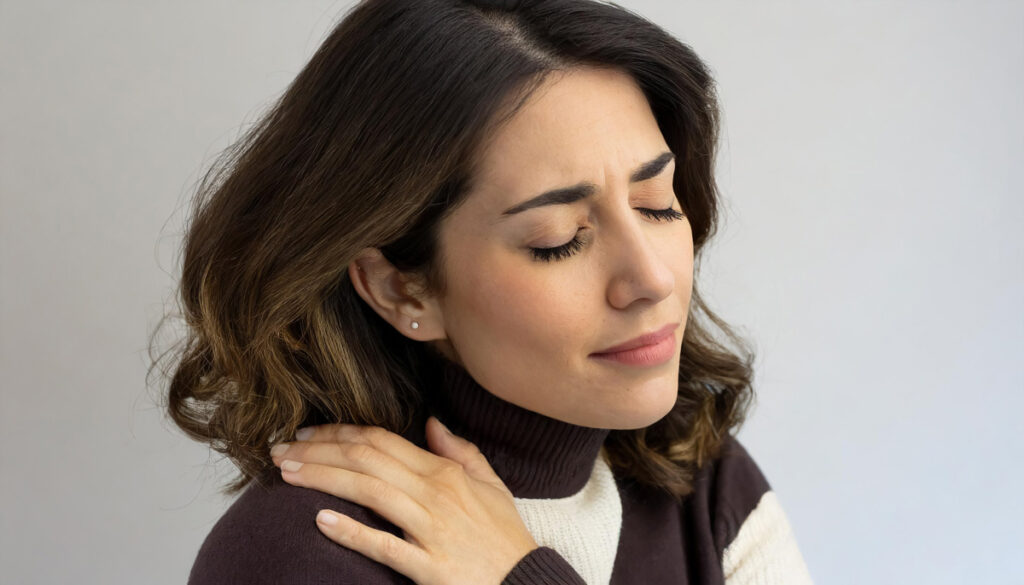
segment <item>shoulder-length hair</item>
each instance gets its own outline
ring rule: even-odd
[[[444,294],[444,261],[438,254],[438,225],[469,193],[480,148],[497,125],[510,118],[550,72],[579,67],[613,67],[630,74],[644,92],[666,142],[678,159],[672,184],[692,228],[695,263],[715,230],[719,195],[713,174],[719,124],[717,96],[709,69],[691,48],[648,20],[615,4],[586,0],[525,1],[513,11],[480,8],[462,0],[365,0],[347,13],[268,112],[212,165],[200,181],[184,239],[179,299],[187,336],[152,362],[150,373],[170,354],[174,362],[161,370],[169,379],[165,406],[175,425],[233,460],[241,475],[222,491],[232,495],[273,466],[268,448],[307,423],[344,422],[405,432],[423,402],[420,373],[428,352],[377,315],[357,294],[346,272],[349,264],[364,247],[377,247],[396,268],[421,278],[428,291]],[[701,299],[696,274],[681,352],[678,399],[670,413],[645,429],[611,431],[602,452],[616,473],[681,497],[691,492],[695,470],[718,454],[725,434],[743,423],[751,399],[752,351]],[[739,354],[716,341],[710,327],[714,326],[739,346]]]

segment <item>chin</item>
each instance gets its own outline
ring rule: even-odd
[[[647,408],[639,415],[643,417],[643,421],[634,428],[642,428],[655,423],[663,418],[671,412],[677,402],[678,392],[678,379],[673,379],[667,388],[661,389],[657,394],[649,396],[646,404]]]
[[[620,430],[633,430],[647,427],[659,421],[671,412],[676,403],[678,384],[673,384],[671,392],[658,393],[654,395],[638,396],[631,410],[619,410],[613,420],[609,421],[605,428]]]

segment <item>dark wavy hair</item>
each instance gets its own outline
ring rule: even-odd
[[[700,253],[716,228],[719,193],[713,175],[719,124],[718,98],[710,71],[690,47],[639,15],[617,5],[589,0],[526,0],[513,10],[482,7],[459,0],[364,0],[345,14],[294,80],[253,127],[221,154],[200,180],[184,238],[178,315],[164,315],[150,340],[151,376],[157,369],[168,379],[165,410],[181,430],[231,459],[241,472],[222,492],[233,495],[273,466],[268,447],[309,423],[346,422],[404,432],[424,405],[421,374],[431,352],[384,321],[359,297],[346,272],[358,251],[376,246],[395,267],[421,280],[426,290],[444,294],[446,269],[438,251],[439,225],[471,190],[481,146],[499,124],[511,118],[549,73],[581,67],[612,67],[630,74],[645,94],[664,138],[678,159],[672,185],[692,228],[696,270],[680,360],[678,400],[670,413],[645,429],[611,431],[602,452],[616,473],[681,497],[691,492],[694,471],[718,454],[726,434],[743,423],[752,397],[752,350],[707,305],[698,291]],[[183,318],[186,336],[158,356],[153,348],[156,334],[171,316]],[[737,346],[731,350],[712,334],[716,328]]]

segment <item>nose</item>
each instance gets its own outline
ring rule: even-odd
[[[675,287],[675,275],[666,259],[667,247],[672,245],[667,227],[653,224],[637,216],[638,212],[628,207],[628,219],[615,222],[614,235],[606,252],[610,268],[610,276],[607,295],[609,303],[616,308],[624,309],[639,300],[645,300],[653,305],[670,295]]]

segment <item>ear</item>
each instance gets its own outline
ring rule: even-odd
[[[413,281],[409,276],[395,268],[377,248],[366,248],[360,252],[348,267],[349,276],[357,292],[370,307],[404,335],[412,339],[422,341],[446,338],[440,307],[434,298],[414,290],[410,285]],[[415,320],[419,326],[414,329],[410,324]]]

